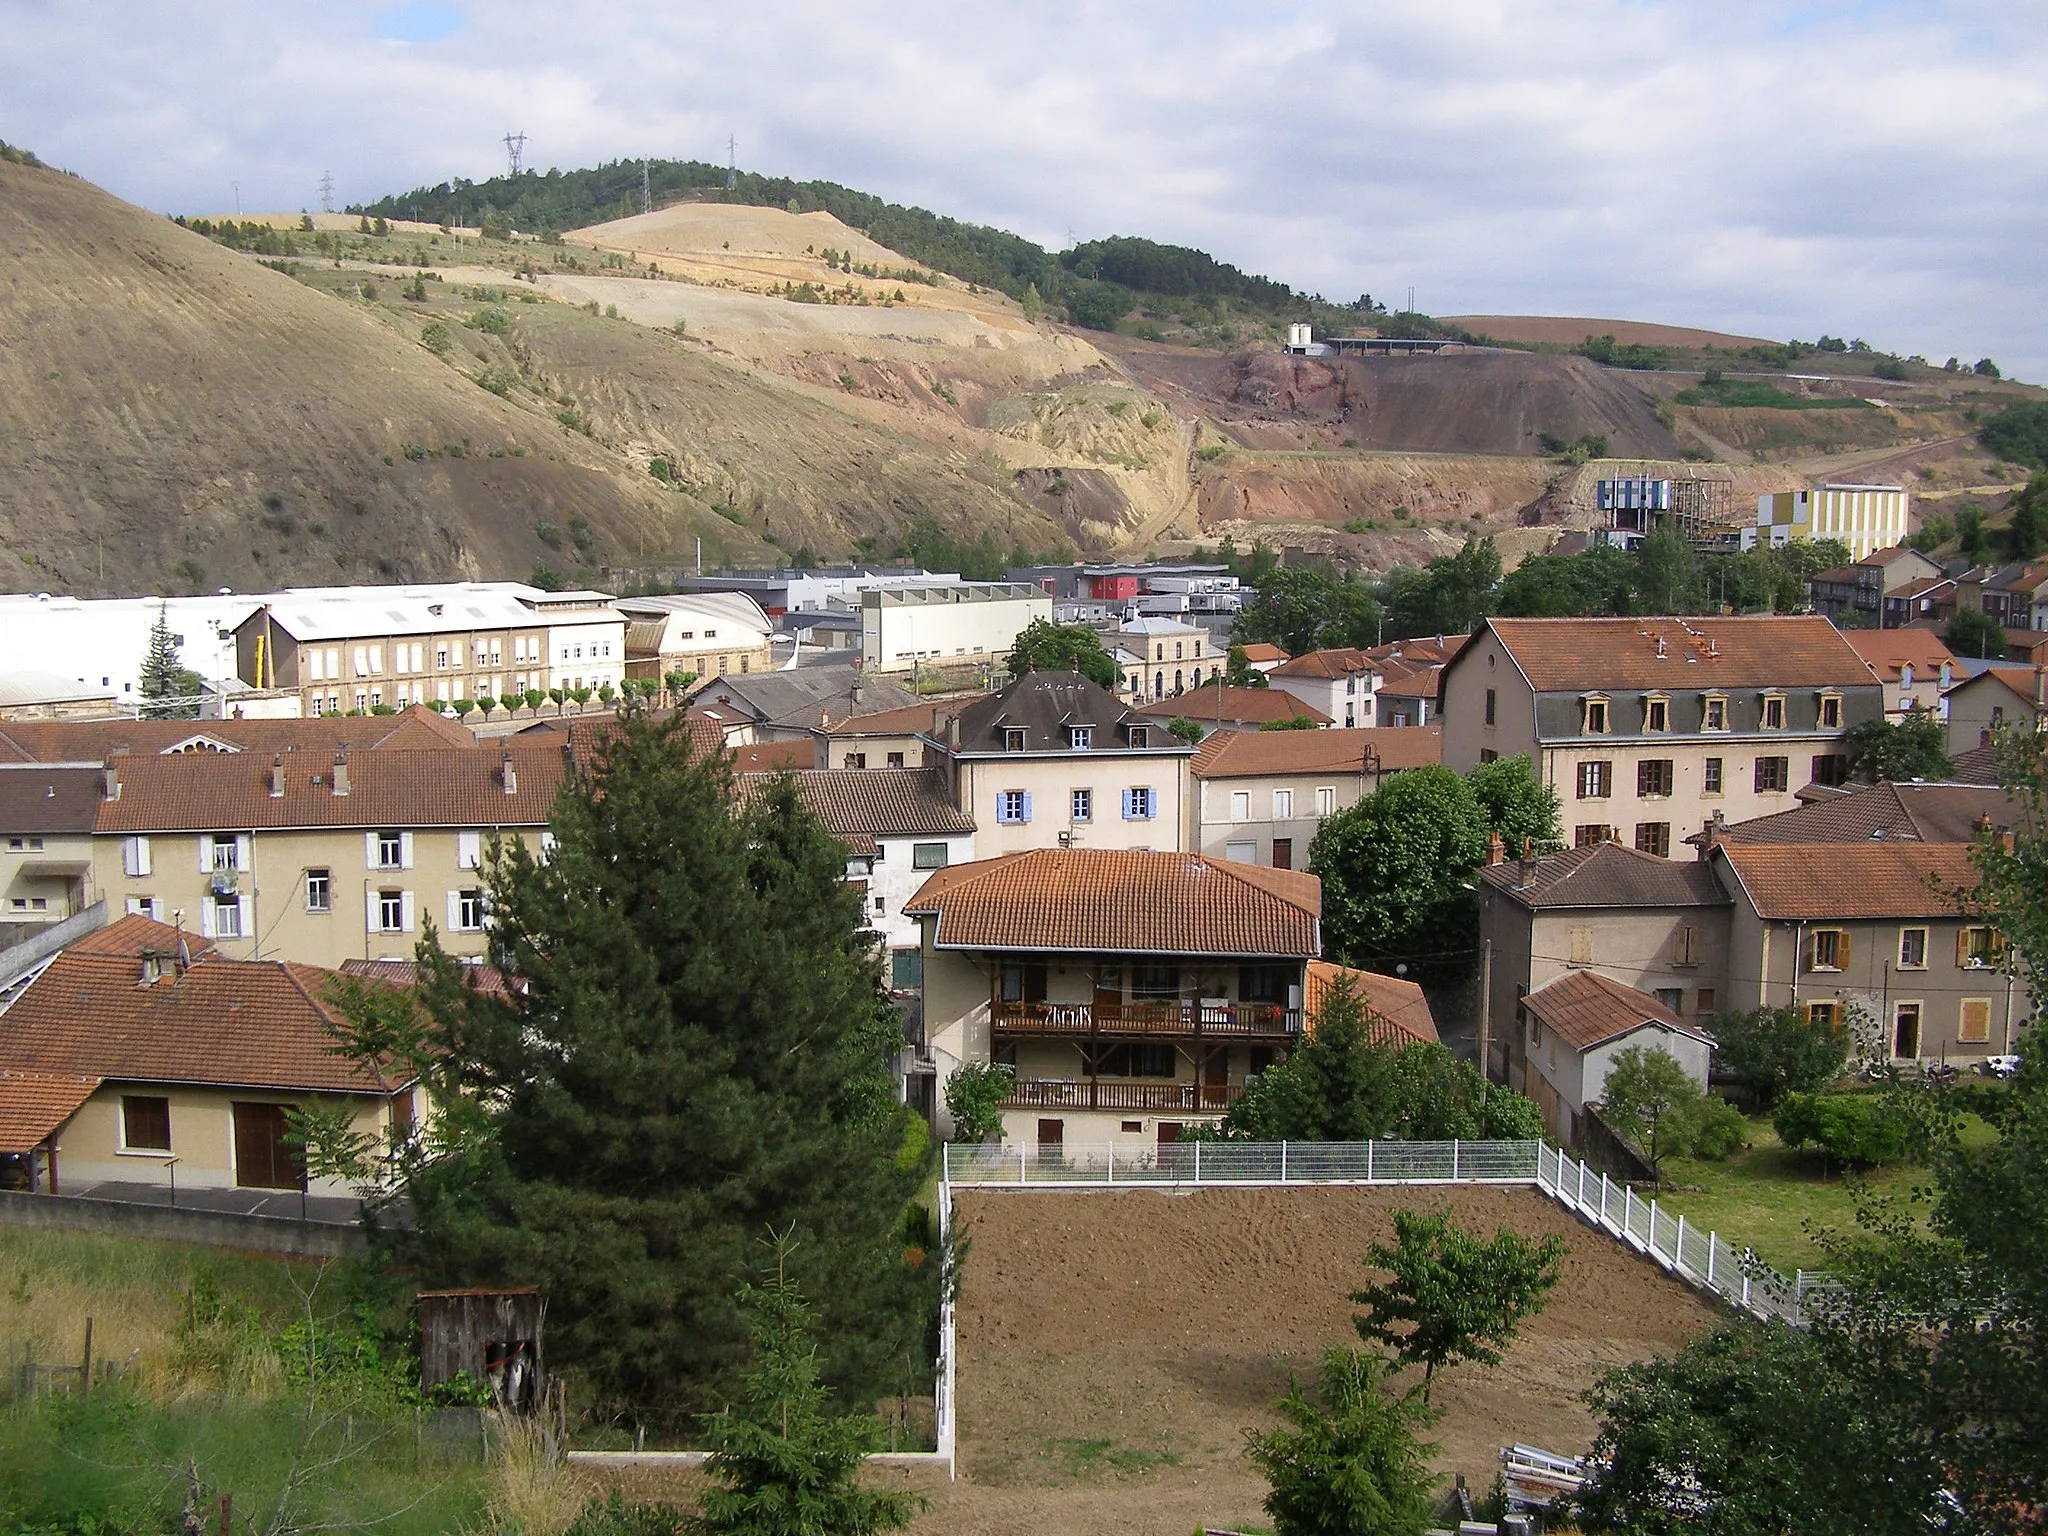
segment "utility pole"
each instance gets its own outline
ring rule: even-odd
[[[234,194],[235,208],[237,218],[241,218],[242,212],[241,200],[239,193],[239,181],[232,182]]]
[[[641,182],[642,204],[641,211],[643,215],[651,213],[651,193],[650,174],[648,162],[643,159]]]
[[[729,135],[728,145],[729,151],[729,165],[726,186],[727,190],[735,190],[737,186],[736,147],[736,137]]]
[[[508,134],[502,139],[508,153],[509,177],[515,179],[521,174],[524,146],[528,137],[522,132]]]
[[[334,183],[331,171],[324,172],[319,185],[323,212],[332,214],[333,210],[333,195]]]

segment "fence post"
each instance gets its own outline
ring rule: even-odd
[[[1369,1138],[1366,1143],[1367,1154],[1366,1163],[1366,1178],[1368,1183],[1373,1182],[1374,1178],[1373,1162],[1374,1158],[1374,1141]]]
[[[1019,1181],[1020,1187],[1028,1182],[1027,1152],[1025,1144],[1020,1142],[1019,1147]]]
[[[1112,1186],[1114,1182],[1114,1143],[1110,1142],[1107,1147],[1106,1178],[1105,1182]]]
[[[1718,1246],[1718,1236],[1716,1232],[1710,1231],[1708,1242],[1708,1261],[1706,1275],[1706,1282],[1710,1288],[1715,1288],[1715,1266],[1716,1250]]]
[[[1576,1182],[1576,1198],[1578,1206],[1582,1209],[1584,1205],[1587,1168],[1583,1161],[1578,1161],[1578,1174]]]
[[[1683,1243],[1685,1233],[1685,1218],[1682,1212],[1677,1219],[1677,1232],[1674,1257],[1676,1267],[1683,1271],[1684,1254]]]
[[[1280,1184],[1285,1185],[1288,1181],[1288,1143],[1284,1138],[1280,1144]]]
[[[1751,1307],[1751,1277],[1747,1267],[1745,1266],[1742,1280],[1741,1303],[1746,1311]]]
[[[1650,1254],[1654,1257],[1659,1256],[1659,1250],[1657,1244],[1657,1200],[1654,1194],[1649,1203],[1648,1246]]]
[[[1452,1164],[1451,1177],[1454,1182],[1458,1180],[1460,1176],[1459,1148],[1460,1144],[1458,1138],[1452,1138]]]
[[[1624,1184],[1624,1208],[1622,1214],[1622,1231],[1625,1237],[1631,1233],[1631,1225],[1632,1189]]]
[[[1202,1144],[1199,1140],[1194,1142],[1193,1175],[1193,1181],[1195,1185],[1199,1186],[1201,1182],[1201,1150]]]
[[[950,1143],[942,1143],[942,1184],[950,1183]]]
[[[1598,1218],[1601,1224],[1606,1224],[1609,1193],[1609,1176],[1603,1171],[1601,1175],[1600,1200]]]

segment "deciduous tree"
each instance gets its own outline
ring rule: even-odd
[[[1288,1426],[1263,1436],[1248,1435],[1250,1460],[1272,1486],[1264,1503],[1276,1536],[1337,1536],[1341,1533],[1370,1533],[1374,1536],[1420,1536],[1430,1523],[1434,1491],[1440,1480],[1428,1467],[1436,1446],[1419,1441],[1417,1431],[1432,1420],[1427,1407],[1413,1395],[1393,1397],[1382,1388],[1385,1363],[1371,1352],[1331,1347],[1324,1355],[1313,1399],[1297,1381],[1275,1407]]]
[[[1954,772],[1954,765],[1946,750],[1946,729],[1930,710],[1914,709],[1895,723],[1883,716],[1864,721],[1851,728],[1845,739],[1853,773],[1867,782],[1945,779]]]
[[[1020,678],[1033,671],[1076,672],[1115,693],[1121,680],[1117,667],[1096,633],[1084,625],[1060,625],[1044,619],[1035,619],[1017,635],[1008,661],[1012,678]]]
[[[1683,1150],[1690,1118],[1702,1097],[1702,1090],[1672,1054],[1658,1047],[1633,1046],[1616,1053],[1602,1091],[1601,1114],[1612,1129],[1634,1143],[1661,1183],[1663,1160]]]
[[[1850,1044],[1846,1028],[1831,1020],[1817,1022],[1804,1017],[1798,1008],[1788,1006],[1719,1015],[1713,1022],[1716,1069],[1746,1091],[1757,1110],[1770,1112],[1788,1092],[1818,1092],[1840,1075],[1846,1063]]]
[[[1386,779],[1375,792],[1323,821],[1312,843],[1309,868],[1323,879],[1325,953],[1345,964],[1386,971],[1405,963],[1412,973],[1455,981],[1474,969],[1477,909],[1470,881],[1487,853],[1487,822],[1470,784],[1449,768],[1433,765],[1403,772]]]

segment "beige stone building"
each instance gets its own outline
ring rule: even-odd
[[[1210,857],[1288,868],[1306,866],[1310,845],[1323,820],[1373,792],[1388,774],[1440,761],[1441,737],[1436,728],[1246,732],[1218,731],[1202,742],[1192,762],[1194,823],[1187,845]]]
[[[1787,808],[1807,784],[1840,785],[1848,775],[1843,736],[1857,724],[1884,714],[1884,687],[1831,623],[1818,617],[1771,615],[1703,618],[1489,619],[1445,667],[1440,678],[1444,763],[1461,772],[1497,758],[1525,754],[1561,799],[1566,836],[1576,844],[1615,840],[1664,858],[1710,820],[1741,821]]]
[[[93,875],[93,828],[99,806],[100,773],[96,766],[31,763],[0,763],[0,948],[31,929],[59,923],[87,909],[99,899]]]
[[[614,605],[628,620],[625,638],[626,676],[643,681],[664,682],[675,673],[694,675],[701,684],[723,676],[767,672],[773,668],[770,639],[774,626],[757,602],[745,593],[681,593],[653,597],[620,599]]]

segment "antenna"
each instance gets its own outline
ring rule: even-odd
[[[643,159],[642,167],[641,190],[642,214],[651,213],[651,195],[649,165],[647,161]]]
[[[736,138],[729,135],[728,145],[729,151],[729,164],[726,187],[729,191],[737,188],[736,150]]]
[[[334,182],[331,171],[325,171],[319,184],[323,213],[333,213],[333,196]]]
[[[507,149],[509,168],[509,177],[516,178],[521,174],[523,158],[523,149],[528,137],[522,132],[507,134],[502,141]]]

